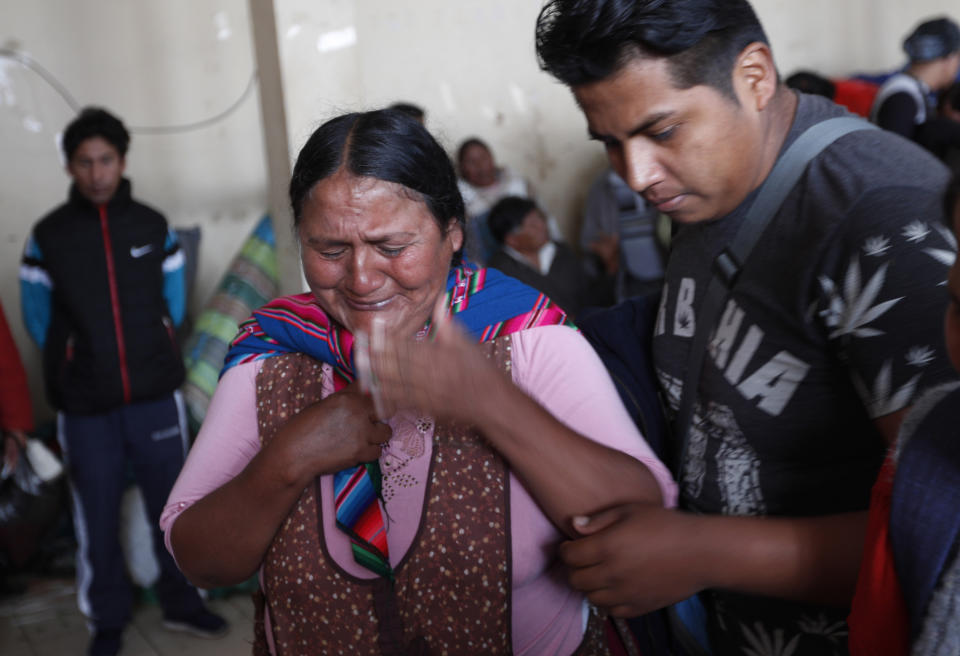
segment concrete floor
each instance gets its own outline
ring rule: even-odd
[[[4,656],[84,656],[90,637],[85,620],[77,608],[74,581],[70,579],[32,579],[25,594],[0,599],[0,653]],[[166,631],[161,626],[161,609],[154,603],[140,603],[135,607],[133,620],[124,635],[124,646],[120,656],[164,656],[185,655],[226,656],[247,655],[252,653],[253,604],[248,594],[239,593],[230,597],[209,601],[210,608],[224,617],[230,624],[230,631],[220,639],[209,640]]]

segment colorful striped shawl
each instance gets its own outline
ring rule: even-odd
[[[253,312],[253,316],[239,325],[239,333],[230,346],[221,375],[232,366],[284,353],[303,353],[333,366],[335,371],[335,388],[340,389],[354,379],[352,356],[353,336],[329,318],[317,304],[311,292],[277,298]],[[445,304],[449,315],[455,315],[464,328],[481,343],[509,334],[542,325],[573,325],[565,312],[553,304],[547,296],[524,284],[493,269],[461,267],[452,269],[448,276]]]

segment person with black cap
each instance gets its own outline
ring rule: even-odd
[[[960,124],[937,117],[934,102],[935,94],[947,89],[955,80],[960,69],[960,27],[947,16],[922,22],[905,40],[903,46],[910,62],[906,69],[890,78],[880,89],[874,101],[870,117],[873,122],[883,128],[897,133],[922,145],[941,157],[949,144],[960,144]]]

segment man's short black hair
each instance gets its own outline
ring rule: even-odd
[[[530,212],[538,209],[537,204],[532,200],[517,196],[507,196],[496,203],[490,211],[487,220],[488,226],[492,236],[498,244],[503,245],[508,234],[520,226],[525,218]]]
[[[62,141],[62,149],[67,161],[70,162],[75,152],[82,142],[92,137],[101,137],[113,146],[121,157],[125,157],[129,146],[130,136],[122,121],[105,109],[97,107],[85,107],[78,115],[65,129]]]
[[[731,73],[737,56],[752,42],[768,43],[765,33],[753,9],[747,0],[551,0],[539,14],[536,31],[536,47],[541,68],[569,86],[574,87],[606,79],[635,57],[666,58],[675,87],[682,89],[706,84],[735,100]]]

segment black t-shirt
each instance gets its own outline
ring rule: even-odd
[[[788,196],[750,256],[712,334],[699,383],[686,461],[680,476],[681,506],[695,512],[730,515],[813,516],[865,509],[885,447],[872,420],[909,406],[919,391],[951,375],[941,334],[946,297],[943,285],[955,249],[943,217],[941,198],[947,179],[947,169],[919,147],[879,129],[846,134],[815,158]],[[681,226],[674,237],[654,342],[655,365],[670,407],[676,412],[699,305],[711,276],[713,259],[731,240],[757,192],[752,193],[734,212],[717,220]],[[845,651],[845,612],[731,595],[714,596],[714,635],[721,653],[737,653],[780,630],[786,645],[797,635],[795,655]],[[797,112],[784,149],[808,126],[846,112],[824,98],[799,94]]]

